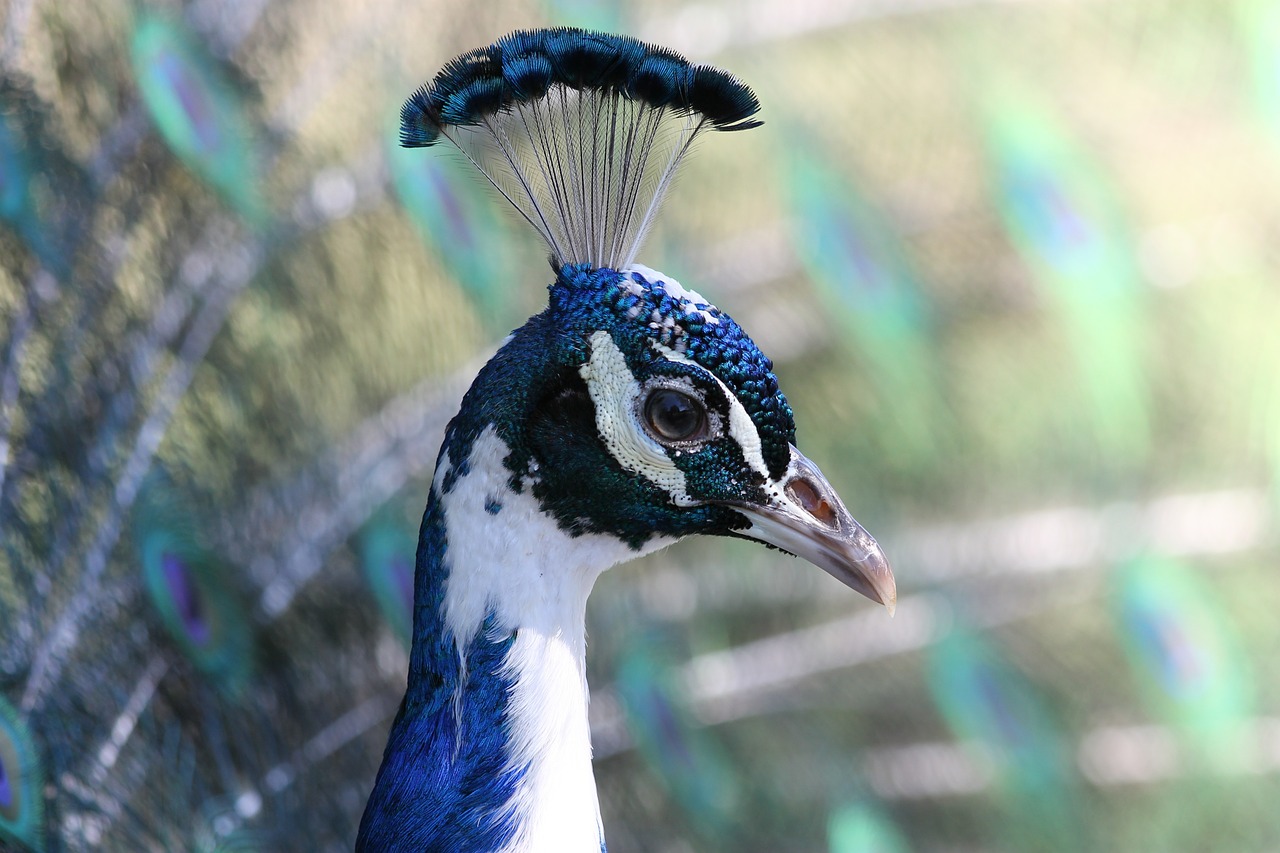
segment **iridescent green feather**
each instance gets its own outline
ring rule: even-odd
[[[504,223],[492,200],[470,174],[465,174],[457,161],[444,157],[422,157],[419,153],[396,145],[393,134],[388,134],[389,143],[387,157],[398,198],[451,276],[469,296],[488,327],[495,332],[508,330],[523,317],[520,301],[511,299],[510,286],[515,270]]]
[[[829,853],[908,853],[910,848],[897,827],[881,812],[866,804],[857,804],[840,809],[833,813],[828,823]]]
[[[843,338],[852,343],[885,404],[881,408],[894,421],[888,432],[905,457],[912,459],[930,458],[938,448],[933,429],[946,421],[940,409],[930,307],[893,227],[845,176],[822,164],[831,158],[796,139],[788,145],[788,189],[791,208],[792,238],[798,256],[833,315],[848,334]]]
[[[4,699],[0,697],[0,841],[17,845],[20,850],[41,851],[45,849],[44,803],[43,799],[44,775],[38,755],[23,718]]]
[[[929,682],[935,703],[956,737],[981,749],[984,756],[992,761],[997,791],[1013,818],[1008,829],[1016,835],[1035,836],[1046,850],[1084,850],[1077,809],[1076,780],[1072,758],[1060,727],[1050,714],[1048,701],[1025,675],[1010,665],[990,643],[980,636],[960,628],[930,649]]]
[[[230,585],[231,569],[203,545],[186,511],[161,487],[153,485],[135,510],[133,529],[134,544],[146,592],[164,629],[183,655],[223,691],[236,696],[245,688],[253,672],[253,632],[248,615],[237,600]]]
[[[12,223],[21,223],[28,214],[30,205],[29,189],[30,171],[26,148],[5,115],[0,114],[0,217]]]
[[[1109,182],[1050,109],[1021,87],[999,79],[989,84],[979,99],[996,203],[1015,247],[1051,297],[1072,344],[1097,443],[1110,463],[1137,467],[1145,457],[1150,445],[1147,384],[1140,356],[1143,312],[1140,276],[1121,206]]]
[[[1116,571],[1112,579],[1111,608],[1127,658],[1145,689],[1153,708],[1187,732],[1212,757],[1230,759],[1222,751],[1235,743],[1231,737],[1235,727],[1250,713],[1254,688],[1231,620],[1223,610],[1209,582],[1191,567],[1170,559],[1149,557],[1132,561]]]
[[[416,541],[411,531],[385,514],[371,521],[360,534],[358,548],[363,574],[385,620],[407,650],[412,636],[413,600],[416,546]]]
[[[700,832],[711,838],[724,839],[734,829],[741,793],[728,760],[703,726],[694,720],[684,692],[674,676],[673,660],[664,655],[653,641],[637,637],[630,644],[617,672],[617,688],[623,701],[628,728],[641,753]]]
[[[207,182],[217,189],[249,223],[262,224],[268,214],[262,194],[258,151],[240,94],[197,42],[175,23],[158,17],[143,16],[132,37],[132,67],[143,101],[159,132],[174,153]]]
[[[88,190],[78,169],[53,145],[47,143],[48,119],[46,106],[32,93],[29,82],[0,74],[0,222],[5,223],[20,237],[45,269],[62,278],[70,272],[81,222],[79,214],[82,199]]]

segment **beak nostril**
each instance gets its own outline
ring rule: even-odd
[[[805,479],[798,477],[791,480],[786,487],[787,494],[802,508],[817,520],[830,527],[834,527],[836,523],[836,513],[834,507],[826,500],[812,483]]]

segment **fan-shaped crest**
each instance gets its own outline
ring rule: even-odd
[[[513,32],[492,45],[458,56],[406,102],[401,115],[401,143],[407,147],[429,146],[443,137],[456,144],[547,242],[557,265],[585,263],[597,268],[625,269],[630,266],[677,167],[695,139],[703,130],[742,130],[758,126],[758,100],[745,84],[718,68],[693,64],[674,52],[627,37],[567,28]]]

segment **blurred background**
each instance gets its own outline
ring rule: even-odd
[[[452,56],[520,27],[571,24],[633,33],[735,71],[761,96],[763,129],[704,139],[676,186],[641,259],[714,299],[771,355],[798,419],[799,440],[894,561],[901,599],[893,620],[813,567],[739,542],[691,541],[604,575],[588,609],[596,771],[611,851],[1264,851],[1280,849],[1280,514],[1280,3],[1273,0],[614,2],[0,0],[0,849],[349,850],[404,685],[414,541],[441,432],[475,369],[506,331],[543,306],[551,275],[535,238],[451,155],[394,148],[398,104]]]

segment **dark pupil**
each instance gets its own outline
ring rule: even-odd
[[[689,438],[697,432],[701,422],[701,410],[697,403],[687,395],[673,390],[659,390],[650,396],[646,409],[647,418],[655,431],[662,437],[671,440],[680,440]]]

